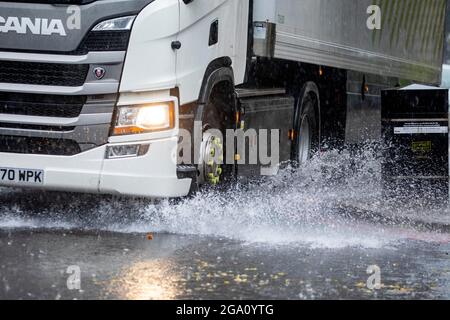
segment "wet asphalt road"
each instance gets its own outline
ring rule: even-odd
[[[335,176],[323,177],[323,159],[320,165],[295,174],[289,172],[250,186],[235,186],[224,192],[208,192],[180,202],[152,203],[130,199],[4,189],[0,189],[0,299],[450,299],[450,234],[414,230],[409,226],[373,224],[368,222],[351,220],[341,202],[364,204],[365,210],[372,208],[386,212],[405,211],[398,202],[387,204],[377,194],[376,165],[366,160],[358,173],[342,171],[349,167],[345,159],[338,162],[331,156],[329,163],[338,167],[345,180],[336,181]],[[373,290],[367,289],[367,267],[377,265],[381,272],[381,289]],[[73,279],[67,270],[74,266],[80,270],[80,289],[69,290],[67,280]]]
[[[337,249],[315,248],[300,245],[278,245],[252,244],[218,238],[161,234],[154,234],[150,241],[145,234],[96,233],[75,231],[15,230],[2,230],[0,234],[0,299],[362,299],[450,299],[450,243],[441,241],[405,240],[391,246],[375,249],[351,247]],[[366,287],[367,277],[366,270],[369,265],[378,265],[381,270],[382,289],[373,291]],[[81,290],[69,290],[67,286],[67,268],[74,265],[79,266],[81,272],[80,283]]]

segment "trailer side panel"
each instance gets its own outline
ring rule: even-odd
[[[276,35],[274,43],[274,58],[298,61],[367,73],[396,77],[431,84],[440,84],[443,52],[446,0],[375,0],[272,0],[275,4],[275,12],[264,18],[261,14],[264,10],[256,10],[255,21],[266,21],[276,24]],[[367,24],[368,20],[375,12],[368,9],[373,5],[380,7],[380,29],[370,29]],[[260,2],[255,2],[256,8]]]

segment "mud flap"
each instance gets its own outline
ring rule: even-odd
[[[237,176],[244,177],[252,177],[264,175],[275,175],[278,171],[280,165],[290,160],[292,148],[292,140],[290,137],[290,131],[292,131],[295,101],[293,97],[285,94],[278,94],[269,96],[259,95],[261,96],[240,97],[239,102],[239,107],[242,117],[240,123],[240,128],[243,134],[235,137],[236,153],[235,160],[237,164]],[[267,159],[263,160],[261,155],[265,155]],[[270,163],[266,163],[268,159]]]

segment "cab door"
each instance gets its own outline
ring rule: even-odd
[[[221,57],[230,57],[233,61],[233,71],[244,74],[241,69],[245,69],[247,45],[248,21],[248,0],[194,0],[187,4],[180,0],[180,31],[178,37],[181,46],[177,54],[177,79],[182,103],[188,103],[197,100],[208,64],[215,59]],[[243,78],[243,75],[237,77]]]

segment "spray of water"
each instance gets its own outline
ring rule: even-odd
[[[205,190],[193,197],[177,201],[166,200],[157,202],[96,196],[4,190],[0,191],[0,228],[24,228],[86,230],[131,233],[156,232],[221,237],[243,241],[284,244],[300,243],[312,246],[331,248],[354,246],[377,248],[405,238],[417,237],[417,233],[396,223],[374,224],[356,218],[355,212],[365,212],[366,217],[372,213],[394,216],[408,211],[428,213],[428,207],[417,202],[383,197],[380,175],[381,169],[378,148],[371,144],[357,151],[331,151],[318,157],[300,169],[294,170],[288,166],[277,176],[230,184],[223,190]],[[433,233],[420,233],[425,238],[440,241],[446,236]]]

